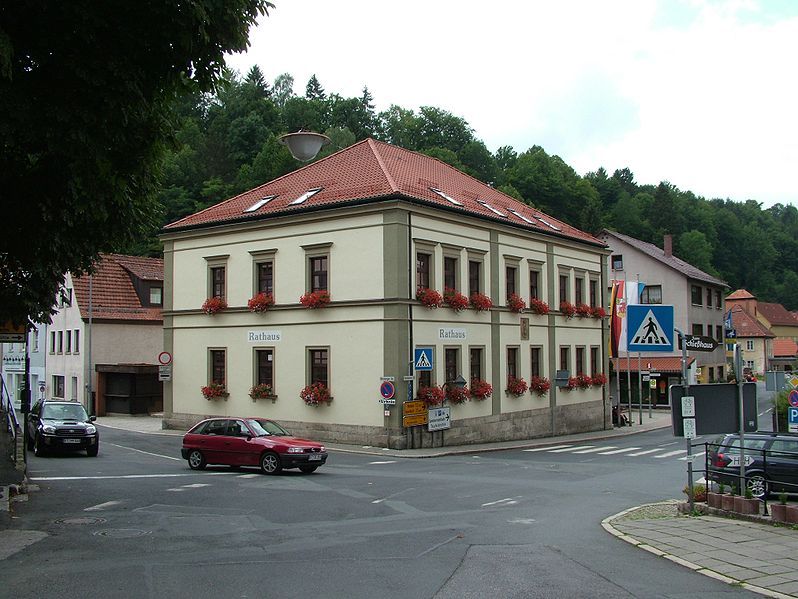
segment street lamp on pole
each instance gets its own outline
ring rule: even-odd
[[[300,132],[284,134],[278,138],[280,143],[287,146],[291,154],[294,158],[303,162],[307,162],[315,158],[321,148],[327,145],[331,142],[330,138],[322,134],[309,131],[300,130]]]

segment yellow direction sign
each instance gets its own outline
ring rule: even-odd
[[[424,402],[419,400],[415,400],[413,401],[403,402],[403,426],[407,427],[424,425],[428,423],[428,413],[427,408]]]
[[[415,415],[403,416],[403,426],[408,427],[426,425],[428,422],[428,418],[427,413]]]

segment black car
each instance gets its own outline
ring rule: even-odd
[[[28,440],[27,445],[29,450],[34,450],[36,456],[41,456],[50,450],[86,450],[87,456],[97,456],[99,448],[99,435],[97,427],[92,423],[96,420],[95,416],[88,416],[83,406],[77,402],[49,400],[40,400],[32,408],[27,419]]]
[[[754,497],[760,498],[773,493],[785,492],[789,494],[798,494],[798,434],[758,432],[744,434],[744,449],[746,485]],[[728,486],[739,484],[740,457],[740,434],[724,434],[709,442],[707,450],[708,468],[707,479]]]

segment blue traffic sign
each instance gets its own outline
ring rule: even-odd
[[[641,304],[643,305],[627,305],[627,349],[631,352],[672,352],[674,348],[674,306]]]
[[[792,389],[794,390],[791,390],[788,397],[788,401],[791,407],[798,407],[798,390]]]
[[[390,399],[394,397],[395,393],[395,387],[393,383],[389,381],[383,381],[380,386],[380,395],[385,399]]]
[[[433,371],[433,348],[429,347],[424,348],[416,348],[414,354],[414,369],[417,371]]]
[[[798,424],[798,407],[787,407],[788,417],[788,423],[793,425]]]

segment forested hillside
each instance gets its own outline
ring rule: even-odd
[[[372,137],[435,157],[543,211],[592,233],[606,227],[661,246],[664,233],[674,234],[674,254],[729,283],[731,290],[744,287],[764,301],[782,302],[788,309],[798,309],[793,290],[798,288],[798,212],[793,205],[764,208],[753,199],[743,203],[720,199],[705,199],[665,181],[654,184],[638,183],[628,168],[601,168],[581,176],[559,157],[536,145],[520,151],[505,145],[492,154],[464,119],[436,107],[421,107],[417,112],[394,105],[377,114],[367,86],[360,97],[347,98],[326,91],[314,75],[307,83],[304,95],[295,95],[293,78],[287,73],[268,83],[256,66],[243,78],[229,72],[226,85],[213,96],[197,96],[176,106],[176,145],[164,160],[160,200],[163,206],[163,225],[300,167],[276,138],[283,133],[306,129],[325,133],[334,141],[318,158],[365,138]],[[120,249],[134,253],[157,254],[160,250],[154,231],[152,239],[138,247]]]

